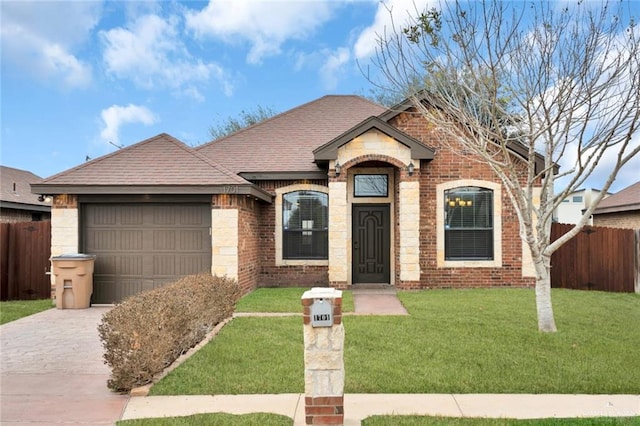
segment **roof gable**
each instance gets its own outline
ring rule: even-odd
[[[414,102],[411,98],[408,98],[390,108],[378,116],[383,121],[387,122],[401,114],[409,112],[410,109],[415,109]],[[507,148],[521,158],[526,159],[528,155],[528,148],[523,144],[516,142],[511,142],[507,144]],[[536,172],[544,170],[545,166],[544,156],[536,152],[535,157]],[[425,102],[437,107],[427,92],[422,91],[417,98],[421,102]],[[554,172],[557,172],[558,167],[557,164],[554,168]]]
[[[300,172],[311,173],[321,171],[314,162],[313,150],[339,136],[344,132],[371,116],[384,112],[385,108],[359,96],[349,95],[328,95],[275,116],[223,138],[219,139],[197,148],[199,152],[214,160],[223,164],[234,172],[249,176],[253,173],[262,172]]]
[[[377,117],[372,116],[335,138],[329,142],[313,151],[314,157],[316,161],[321,161],[334,160],[337,158],[338,148],[346,144],[355,138],[371,130],[377,130],[392,138],[411,149],[411,157],[414,159],[423,159],[430,160],[434,158],[434,150],[424,145],[416,139],[409,136]]]

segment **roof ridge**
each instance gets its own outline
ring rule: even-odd
[[[217,142],[225,140],[233,136],[236,136],[252,129],[271,122],[276,119],[290,114],[306,107],[312,104],[319,102],[324,99],[334,97],[348,97],[359,98],[379,107],[383,107],[361,96],[354,94],[328,94],[325,95],[277,114],[264,120],[238,130],[234,132],[201,145],[195,148],[198,151]]]
[[[174,138],[172,138],[174,143],[181,148],[198,159],[204,162],[210,166],[221,172],[227,176],[237,180],[243,181],[243,183],[251,183],[237,174],[231,171],[217,162],[201,153],[196,149],[189,146]]]
[[[171,139],[177,140],[172,136],[168,134],[163,132],[144,140],[128,146],[117,150],[110,153],[105,154],[97,158],[86,161],[79,165],[48,177],[42,181],[46,183],[51,180],[66,176],[67,175],[78,170],[80,170],[93,164],[101,163],[103,161],[125,151],[129,151],[133,149],[147,144],[162,137],[167,137]]]

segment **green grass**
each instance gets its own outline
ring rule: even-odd
[[[555,426],[597,426],[640,425],[640,417],[601,418],[581,418],[559,419],[554,418],[544,419],[533,419],[527,420],[505,419],[464,418],[431,417],[423,416],[373,416],[363,420],[362,426],[430,426],[434,425],[455,426]]]
[[[305,291],[309,290],[309,288],[302,288],[294,287],[292,288],[260,288],[245,296],[239,302],[236,309],[237,312],[261,312],[284,313],[302,313],[301,297]],[[352,293],[348,291],[343,291],[343,312],[354,312],[353,298]]]
[[[210,414],[203,414],[181,417],[156,418],[128,420],[115,422],[117,426],[195,426],[199,425],[206,426],[291,426],[293,422],[290,418],[281,415],[264,413],[258,413],[242,415],[235,415],[223,413],[212,413]]]
[[[53,304],[51,299],[43,299],[41,300],[6,301],[0,302],[0,325],[52,308]]]
[[[398,294],[411,316],[344,316],[346,334],[345,351],[345,393],[539,393],[640,394],[640,359],[637,355],[640,336],[640,296],[631,294],[553,290],[553,298],[559,332],[552,334],[538,333],[536,323],[534,294],[532,290],[516,289],[494,289],[490,290],[436,290]],[[303,369],[302,326],[300,317],[281,318],[236,318],[211,342],[152,388],[152,395],[274,393],[304,392]]]

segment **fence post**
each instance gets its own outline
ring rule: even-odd
[[[634,235],[635,233],[635,240],[634,273],[634,290],[636,294],[640,294],[640,229],[636,229]]]
[[[345,375],[343,358],[345,333],[342,321],[342,292],[332,288],[313,288],[302,295],[303,315],[304,347],[305,381],[305,416],[307,425],[344,425],[344,379]]]

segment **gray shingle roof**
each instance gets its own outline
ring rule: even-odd
[[[4,166],[0,166],[0,201],[7,203],[13,203],[49,207],[50,203],[38,201],[38,195],[31,193],[30,184],[42,182],[42,178],[28,171]]]
[[[249,182],[169,135],[164,133],[86,163],[46,179],[41,183],[45,185],[122,186],[199,186],[248,184]]]
[[[613,213],[615,212],[640,210],[640,180],[630,186],[602,200],[595,210],[593,214]]]
[[[314,162],[313,150],[332,140],[369,117],[378,115],[384,112],[385,108],[359,96],[349,95],[328,95],[290,110],[228,136],[196,148],[200,152],[236,173],[249,172],[307,172],[320,170]]]

